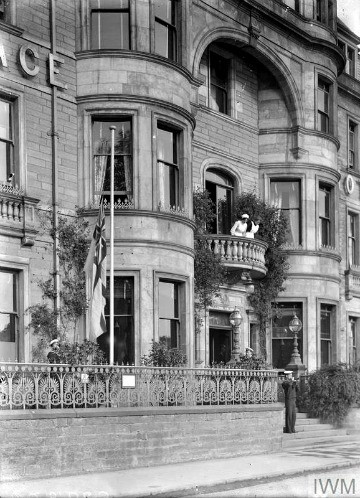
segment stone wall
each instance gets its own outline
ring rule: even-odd
[[[283,404],[268,405],[250,405],[230,406],[111,409],[84,409],[0,411],[0,480],[4,481],[112,470],[171,463],[278,451],[281,446],[283,426]]]

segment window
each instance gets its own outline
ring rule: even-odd
[[[318,80],[318,90],[317,94],[318,102],[318,130],[325,133],[330,133],[330,86],[327,82],[320,78]]]
[[[180,206],[179,177],[179,164],[178,160],[179,154],[178,150],[179,144],[179,132],[165,125],[159,124],[157,131],[157,156],[160,204],[166,208],[172,208]]]
[[[216,169],[208,169],[206,172],[206,178],[205,187],[209,194],[211,200],[212,200],[214,208],[215,219],[212,226],[207,227],[208,233],[221,234],[230,234],[232,218],[231,217],[232,208],[233,190],[234,189],[232,179]]]
[[[154,4],[155,16],[155,53],[163,56],[171,60],[176,61],[177,59],[177,43],[178,38],[177,25],[177,0],[156,0]]]
[[[180,329],[180,315],[179,292],[180,283],[163,280],[159,280],[159,340],[165,340],[168,347],[171,348],[181,348]]]
[[[321,366],[332,362],[332,339],[334,327],[335,313],[335,307],[331,305],[321,304],[320,311],[320,342]]]
[[[130,17],[129,0],[91,0],[91,49],[95,50],[110,49],[130,49],[130,36],[129,21]]]
[[[135,360],[134,316],[134,279],[131,277],[126,277],[114,276],[114,362],[117,364],[134,364]],[[107,279],[106,296],[105,315],[107,331],[98,337],[97,342],[109,361],[110,355],[110,278]]]
[[[301,11],[300,10],[300,0],[283,0],[283,1],[287,6],[291,8],[297,12]]]
[[[349,317],[349,363],[350,365],[354,365],[356,363],[357,359],[357,325],[358,319],[355,317]]]
[[[333,0],[316,0],[316,13],[315,17],[317,21],[327,25],[334,30],[335,26],[335,16]]]
[[[328,186],[320,183],[319,190],[319,234],[320,246],[332,246],[332,231],[331,208],[331,199],[332,189]]]
[[[358,236],[357,234],[358,216],[352,213],[348,213],[348,262],[349,266],[357,265],[358,261]]]
[[[346,73],[354,77],[355,77],[355,48],[351,47],[344,42],[340,40],[339,39],[338,44],[339,48],[344,52],[346,59],[345,73]]]
[[[209,51],[209,78],[210,82],[209,95],[210,108],[222,113],[227,114],[228,110],[228,96],[227,94],[229,65],[228,60],[216,53]]]
[[[270,187],[270,196],[271,204],[280,208],[288,220],[288,227],[287,242],[292,245],[297,246],[301,244],[301,199],[300,180],[271,180]]]
[[[229,362],[231,358],[232,344],[232,329],[229,320],[230,313],[226,312],[210,311],[209,314],[209,364],[211,365],[215,363],[221,363],[225,364]]]
[[[357,126],[354,122],[350,121],[349,120],[348,133],[348,167],[352,169],[354,169],[356,164],[357,158]]]
[[[295,313],[299,319],[303,322],[303,308],[301,302],[285,302],[277,304],[277,316],[272,319],[272,363],[275,368],[285,368],[288,363],[290,363],[294,345],[294,335],[289,328],[289,324]],[[302,359],[303,343],[303,331],[301,330],[297,334],[298,340],[298,349]]]
[[[132,152],[132,138],[131,119],[117,120],[104,118],[100,118],[93,121],[93,146],[94,168],[94,189],[95,197],[99,199],[105,199],[108,203],[110,200],[110,193],[111,141],[110,126],[115,126],[114,157],[114,200],[116,203],[132,201],[133,187]]]
[[[17,336],[18,326],[18,276],[16,272],[10,270],[0,269],[0,360],[7,361],[14,361],[18,359],[18,340]]]
[[[14,162],[13,158],[14,154],[13,127],[13,103],[4,99],[0,99],[0,182],[4,183],[10,181],[11,174],[13,174]]]

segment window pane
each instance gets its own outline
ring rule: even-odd
[[[180,346],[179,341],[179,323],[177,320],[161,319],[159,321],[159,340],[165,340],[168,348],[177,348]]]
[[[319,213],[320,217],[324,217],[329,218],[330,214],[330,192],[326,189],[325,188],[321,188],[319,192]]]
[[[5,312],[16,312],[15,287],[15,274],[8,272],[0,272],[0,311]]]
[[[171,282],[159,281],[159,318],[179,318],[178,301],[178,284]]]
[[[11,110],[10,104],[9,102],[5,102],[0,100],[0,138],[2,138],[10,141],[11,137],[10,115],[10,108]]]
[[[15,323],[16,319],[15,315],[6,314],[0,313],[0,342],[10,342],[15,343]]]
[[[92,13],[91,38],[91,47],[94,49],[130,49],[129,24],[129,12],[104,11],[96,12],[96,11]]]
[[[166,21],[167,23],[172,24],[174,21],[175,10],[173,4],[173,0],[155,0],[154,5],[155,12],[155,16],[161,19]]]
[[[176,153],[176,137],[174,131],[165,130],[158,127],[158,160],[174,164],[177,162]]]
[[[10,165],[9,162],[9,144],[0,141],[0,181],[5,182],[8,180],[9,170]]]
[[[271,181],[270,188],[270,194],[271,204],[280,208],[288,221],[288,228],[287,241],[289,244],[298,245],[301,243],[301,222],[300,199],[300,181]]]

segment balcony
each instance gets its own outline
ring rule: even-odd
[[[38,232],[35,227],[35,209],[39,200],[25,196],[22,190],[8,185],[0,184],[0,234],[15,237],[20,237],[22,246],[33,246],[35,237]]]
[[[345,291],[346,299],[350,300],[354,297],[360,297],[360,266],[355,265],[351,265],[349,269],[345,271]]]
[[[267,271],[265,264],[265,253],[268,246],[264,241],[257,239],[253,239],[242,237],[236,237],[225,235],[213,235],[209,234],[205,237],[209,248],[214,254],[219,255],[223,264],[231,270],[242,270],[250,273],[251,279],[261,279],[266,275]]]

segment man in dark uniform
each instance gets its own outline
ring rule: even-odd
[[[297,385],[296,381],[292,378],[292,371],[285,371],[284,373],[288,376],[286,380],[281,384],[284,390],[285,398],[285,433],[295,433],[296,411],[296,401]]]

